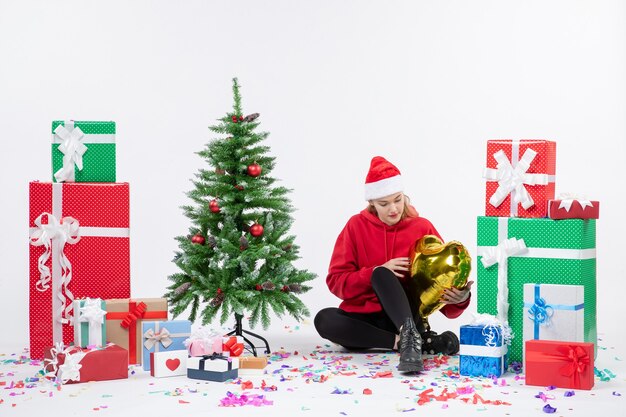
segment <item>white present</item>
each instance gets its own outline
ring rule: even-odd
[[[187,360],[187,374],[188,378],[219,382],[223,382],[230,379],[234,379],[238,377],[238,373],[239,363],[238,358],[225,356],[221,354],[214,354],[212,355],[206,355],[198,357],[189,357]]]
[[[187,350],[175,350],[171,351],[150,352],[150,374],[154,377],[166,377],[186,375],[187,371],[187,360],[188,354]]]
[[[546,340],[584,342],[584,285],[531,284],[524,284],[523,340]]]

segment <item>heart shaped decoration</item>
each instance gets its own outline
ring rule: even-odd
[[[410,272],[411,277],[408,283],[407,294],[409,300],[419,306],[418,317],[415,319],[424,318],[442,308],[445,304],[440,301],[445,290],[453,287],[459,289],[465,286],[471,270],[471,258],[465,246],[457,241],[451,241],[445,244],[437,237],[433,235],[425,235],[415,243],[410,252],[409,259],[411,263]]]
[[[180,359],[176,358],[174,359],[167,359],[165,363],[166,367],[171,371],[175,371],[180,365],[181,362]]]

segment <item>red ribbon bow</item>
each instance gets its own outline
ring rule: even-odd
[[[132,311],[129,311],[128,315],[121,321],[120,326],[127,329],[131,326],[131,324],[135,322],[143,317],[147,309],[147,305],[143,302],[139,302]]]
[[[223,352],[229,352],[231,356],[238,356],[242,354],[244,350],[244,345],[238,341],[236,336],[230,336],[223,344]]]
[[[568,361],[560,370],[561,375],[573,378],[575,387],[580,385],[580,373],[581,375],[590,363],[590,359],[589,356],[581,346],[564,346],[557,348],[558,352],[562,354],[563,360]]]

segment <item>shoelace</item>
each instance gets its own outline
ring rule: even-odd
[[[406,335],[408,337],[403,337],[400,345],[402,351],[407,350],[405,349],[411,348],[416,350],[421,351],[421,339],[419,333],[414,327],[413,329],[408,329]]]

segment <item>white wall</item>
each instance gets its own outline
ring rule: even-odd
[[[202,161],[196,154],[211,137],[206,127],[231,108],[231,77],[239,76],[245,113],[261,112],[261,128],[271,133],[267,142],[278,162],[273,174],[294,191],[290,198],[297,209],[293,231],[302,250],[299,265],[319,274],[314,290],[303,296],[313,312],[338,302],[326,289],[324,278],[335,237],[349,216],[363,207],[362,186],[371,155],[383,154],[400,167],[408,184],[408,192],[419,211],[433,222],[445,238],[463,241],[475,253],[475,217],[483,213],[485,141],[491,138],[548,138],[558,142],[557,192],[574,191],[602,201],[598,233],[599,332],[616,331],[623,295],[625,230],[623,218],[626,121],[626,7],[622,1],[308,1],[64,1],[0,1],[0,119],[4,138],[0,153],[0,197],[3,231],[0,241],[0,316],[5,331],[19,347],[28,345],[27,243],[28,181],[51,179],[49,148],[50,121],[60,118],[116,120],[118,125],[118,180],[131,182],[132,264],[132,295],[161,296],[174,267],[170,261],[176,246],[173,236],[187,233],[188,222],[179,208]],[[433,318],[437,328],[452,328],[470,317],[454,322]]]

